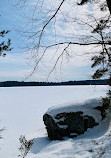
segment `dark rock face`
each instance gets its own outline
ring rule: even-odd
[[[86,131],[87,131],[88,128],[93,128],[93,127],[98,125],[98,123],[96,123],[94,118],[91,116],[85,115],[84,117],[83,112],[79,111],[80,112],[60,113],[58,114],[53,117],[51,115],[47,114],[44,115],[43,118],[44,123],[46,127],[48,133],[48,137],[52,140],[62,140],[64,136],[67,136],[73,138],[71,137],[76,137],[81,134],[82,134]]]

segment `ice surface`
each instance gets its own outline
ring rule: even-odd
[[[86,150],[89,149],[88,144],[91,144],[90,140],[86,138],[83,140],[83,138],[79,140],[73,141],[73,139],[66,140],[59,142],[61,141],[50,142],[47,137],[44,124],[43,123],[43,115],[48,109],[54,105],[67,103],[68,102],[78,103],[82,103],[89,99],[100,98],[106,94],[108,87],[106,86],[62,86],[60,87],[26,87],[0,88],[0,127],[5,127],[6,129],[2,134],[4,138],[3,140],[0,140],[0,158],[17,158],[19,154],[18,148],[20,147],[19,138],[21,135],[25,135],[27,139],[31,139],[35,138],[35,143],[31,152],[27,157],[34,158],[51,158],[51,157],[55,158],[59,158],[64,157],[69,158],[74,156],[78,158],[80,157],[84,158],[83,155],[84,155],[90,158],[91,154]],[[95,131],[97,131],[95,136],[102,137],[108,128],[108,124],[102,128]],[[92,137],[94,137],[93,133],[92,131]],[[91,137],[91,133],[90,135],[89,137]],[[98,134],[101,133],[103,134]]]

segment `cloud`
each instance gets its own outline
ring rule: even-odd
[[[54,59],[52,59],[53,54],[55,50],[53,48],[53,53],[51,48],[50,53],[48,50],[48,56],[47,53],[42,61],[41,60],[38,70],[26,81],[47,81],[48,78],[48,81],[59,81],[64,80],[62,81],[71,80],[76,80],[80,78],[82,79],[87,77],[86,76],[85,74],[84,76],[82,71],[84,71],[88,73],[86,70],[87,70],[90,64],[89,60],[84,60],[86,59],[82,56],[78,56],[73,54],[73,58],[70,58],[69,62],[65,61],[63,63],[62,68],[60,65],[60,61],[57,65],[57,66],[51,74],[49,78],[48,77],[49,74],[53,67],[55,61],[57,57],[57,53]],[[30,66],[26,64],[27,60],[23,55],[23,57],[19,54],[15,54],[14,57],[11,53],[11,55],[8,55],[4,58],[0,58],[1,61],[0,74],[1,81],[12,80],[24,80],[29,76],[33,69],[33,66]],[[75,51],[77,49],[76,47]],[[60,51],[59,53],[61,53]]]
[[[95,11],[96,5],[94,4],[90,5],[90,4],[82,6],[77,5],[78,0],[69,0],[71,1],[66,1],[58,13],[55,19],[47,27],[45,33],[44,31],[43,39],[41,44],[48,45],[52,44],[56,42],[71,41],[80,41],[84,42],[80,35],[91,35],[91,31],[88,26],[84,25],[80,25],[80,21],[89,22],[94,18],[88,15],[96,15],[100,16],[100,12]],[[67,50],[70,56],[68,63],[68,54],[64,52],[63,58],[63,62],[61,57],[60,61],[57,64],[57,66],[51,74],[49,81],[56,81],[65,80],[69,80],[89,78],[92,70],[90,68],[91,62],[90,60],[92,55],[100,49],[99,47],[94,48],[93,46],[83,46],[71,45]],[[0,68],[0,73],[1,79],[6,80],[11,79],[9,80],[17,79],[21,80],[25,78],[24,76],[26,76],[32,72],[34,64],[36,64],[37,59],[39,59],[42,53],[40,48],[40,55],[36,54],[36,48],[30,56],[29,51],[24,54],[20,53],[7,54],[6,58],[0,58],[1,67]],[[7,20],[10,16],[9,24],[12,28],[13,23],[15,27],[15,25],[22,26],[25,31],[27,30],[36,31],[41,28],[40,22],[44,22],[45,19],[38,19],[40,18],[47,18],[47,16],[45,17],[45,13],[50,17],[60,3],[60,0],[55,0],[57,1],[52,0],[44,1],[43,8],[43,15],[40,9],[35,8],[35,13],[32,7],[34,10],[35,1],[30,0],[30,4],[26,10],[27,17],[31,18],[27,20],[24,17],[19,15],[15,18],[15,11],[17,16],[17,12],[14,8],[14,14],[11,10],[11,15],[7,15]],[[46,81],[47,77],[51,70],[52,70],[55,63],[62,52],[65,46],[61,45],[62,46],[52,48],[48,49],[40,63],[39,67],[36,73],[30,78],[27,80]],[[23,37],[22,39],[18,34],[13,34],[12,39],[14,35],[15,45],[16,49],[16,43],[22,44]],[[34,39],[34,44],[36,44],[38,38],[36,37],[30,40],[31,43]],[[29,43],[29,40],[24,38],[24,42],[25,44]],[[34,22],[28,24],[29,21],[32,22],[31,20],[32,16],[34,18]],[[31,59],[34,54],[37,58]],[[80,20],[78,22],[74,21],[78,19]],[[25,23],[27,21],[26,25],[23,22],[23,18]],[[44,7],[48,7],[46,11]],[[27,65],[28,62],[31,66]],[[20,14],[22,15],[22,9]],[[8,6],[10,4],[7,4],[7,8]],[[62,67],[60,66],[62,62]],[[23,13],[25,13],[24,9]],[[22,23],[19,22],[22,21]],[[29,58],[29,60],[26,59]],[[47,13],[48,10],[48,15]],[[26,27],[27,24],[27,29]]]

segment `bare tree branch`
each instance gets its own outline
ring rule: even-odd
[[[40,38],[39,36],[38,48],[39,48],[42,36],[46,27],[52,20],[53,18],[54,20],[54,18],[57,14],[61,7],[65,1],[66,0],[62,0],[62,1],[56,10],[56,11],[48,21],[43,27],[41,31]]]

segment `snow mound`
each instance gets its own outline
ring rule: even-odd
[[[102,101],[103,100],[99,99],[95,98],[97,99],[91,99],[86,101],[82,103],[71,103],[63,104],[56,106],[54,106],[48,109],[48,111],[44,114],[48,114],[50,115],[54,118],[57,114],[64,113],[77,112],[81,111],[83,112],[83,116],[84,115],[92,116],[95,120],[95,121],[99,123],[100,122],[102,118],[101,113],[100,111],[95,109],[96,107],[101,106],[102,106]]]

